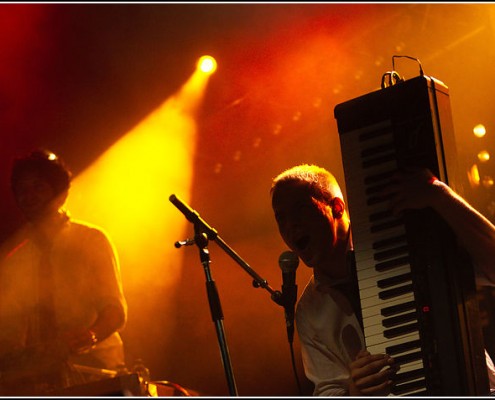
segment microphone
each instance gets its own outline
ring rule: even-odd
[[[297,299],[296,270],[299,263],[299,259],[295,253],[291,251],[284,251],[279,258],[279,265],[282,270],[282,277],[283,281],[282,288],[282,301],[285,311],[285,316],[289,343],[293,343],[294,329],[295,307]]]

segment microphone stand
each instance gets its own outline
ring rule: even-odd
[[[230,360],[228,347],[226,341],[223,323],[223,314],[219,297],[215,282],[212,278],[211,272],[209,267],[210,261],[208,246],[208,238],[206,234],[202,232],[201,225],[198,223],[194,223],[194,227],[195,233],[194,240],[199,250],[201,262],[203,266],[206,278],[207,297],[209,302],[211,315],[215,325],[220,348],[221,350],[222,362],[224,367],[229,389],[230,396],[237,396],[237,390],[234,376]]]
[[[271,299],[279,305],[283,305],[282,295],[280,291],[273,290],[266,280],[261,278],[235,251],[226,244],[215,229],[211,227],[201,218],[199,214],[180,199],[176,195],[172,194],[169,199],[184,215],[189,222],[193,223],[195,233],[194,240],[188,239],[176,242],[174,247],[179,247],[196,244],[200,251],[200,259],[205,271],[207,282],[207,292],[210,305],[210,309],[216,328],[224,367],[229,387],[229,391],[231,396],[237,395],[237,391],[234,378],[223,326],[223,318],[220,301],[216,287],[209,268],[210,260],[208,247],[208,240],[213,240],[232,258],[247,272],[253,277],[253,286],[257,288],[261,287],[267,290],[271,295]]]

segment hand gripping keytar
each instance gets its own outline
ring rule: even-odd
[[[223,318],[220,301],[216,287],[209,268],[210,261],[208,247],[208,241],[212,240],[242,267],[247,272],[253,277],[253,286],[257,288],[261,287],[269,291],[271,295],[271,299],[279,305],[283,305],[282,294],[280,291],[273,290],[265,279],[263,279],[231,248],[226,244],[215,229],[210,226],[201,218],[199,214],[185,203],[177,196],[173,194],[169,197],[170,202],[175,205],[194,226],[195,233],[194,238],[175,242],[175,247],[179,248],[183,246],[188,246],[194,244],[200,249],[200,259],[205,271],[207,282],[206,282],[208,298],[210,303],[210,310],[215,323],[225,371],[229,387],[230,395],[237,395],[237,391],[230,360],[223,327]]]

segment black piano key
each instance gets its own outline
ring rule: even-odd
[[[391,277],[382,279],[377,281],[377,287],[381,289],[383,289],[403,283],[412,281],[412,277],[411,273],[407,273],[403,274],[397,275]]]
[[[382,144],[377,146],[369,147],[361,151],[361,159],[371,156],[373,156],[379,153],[394,151],[395,153],[395,146],[393,142],[389,142],[389,143]]]
[[[382,220],[388,218],[392,217],[393,215],[391,210],[385,210],[387,211],[383,211],[375,213],[370,214],[368,218],[369,222],[373,223],[374,222]]]
[[[425,377],[425,372],[424,368],[418,368],[416,369],[404,372],[398,372],[392,379],[395,384],[398,384],[406,382],[410,382],[410,381]]]
[[[365,169],[374,167],[392,161],[396,161],[397,157],[395,153],[389,153],[391,154],[386,154],[375,158],[366,160],[361,162],[362,169]]]
[[[397,395],[405,394],[406,393],[411,392],[418,389],[426,388],[426,381],[425,379],[422,379],[408,383],[400,384],[402,385],[393,386],[392,391],[391,389],[392,394]],[[420,395],[418,393],[414,393],[414,396]]]
[[[413,285],[411,284],[407,284],[409,285],[406,285],[382,291],[379,292],[378,295],[380,299],[385,300],[400,296],[401,295],[413,292]]]
[[[376,184],[372,186],[368,186],[365,191],[365,195],[367,195],[367,196],[382,192],[385,189],[390,186],[391,182],[392,181],[387,181],[384,183]]]
[[[389,346],[385,348],[385,353],[390,355],[393,356],[411,350],[420,348],[421,344],[420,340],[414,340],[406,342],[395,345]]]
[[[374,253],[373,257],[375,261],[381,261],[385,260],[405,254],[408,255],[409,253],[409,247],[407,246],[400,246],[382,251],[381,251]]]
[[[416,312],[410,312],[412,313],[402,314],[397,316],[386,318],[382,320],[382,324],[384,327],[389,328],[409,322],[413,321],[417,321],[418,317]]]
[[[395,227],[404,225],[404,222],[400,219],[396,219],[390,221],[379,224],[372,225],[370,228],[370,232],[372,233],[376,233],[384,230],[391,229]]]
[[[403,243],[407,243],[407,240],[405,235],[401,235],[397,236],[381,240],[373,243],[372,245],[373,249],[378,250],[382,248],[390,247],[390,246]]]
[[[360,142],[364,142],[371,139],[374,139],[381,136],[388,135],[392,137],[393,137],[393,131],[391,125],[386,127],[375,130],[363,133],[361,133],[358,137],[358,138]]]
[[[385,317],[391,316],[400,313],[416,309],[416,305],[415,301],[410,301],[408,302],[407,302],[391,306],[381,309],[381,315]]]
[[[414,352],[399,356],[395,356],[393,357],[395,365],[396,364],[401,365],[409,363],[420,360],[422,360],[423,356],[423,355],[422,351],[416,351],[418,352]]]
[[[410,260],[408,256],[404,256],[406,257],[401,257],[391,260],[382,262],[375,264],[375,270],[378,272],[382,272],[390,270],[399,266],[408,265]]]
[[[397,169],[393,169],[395,170],[392,170],[376,174],[368,175],[364,180],[365,185],[368,185],[386,180],[390,180],[394,175],[397,171]]]
[[[384,337],[388,339],[391,339],[396,337],[405,335],[409,333],[416,332],[418,331],[418,323],[414,323],[406,325],[399,327],[384,330],[383,333]]]
[[[390,201],[391,197],[390,195],[386,196],[375,196],[368,198],[368,200],[366,202],[367,206],[374,206],[378,204],[383,203],[387,201]]]

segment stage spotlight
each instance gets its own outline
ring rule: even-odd
[[[199,70],[207,74],[213,74],[216,70],[217,66],[217,62],[216,61],[213,57],[206,55],[207,56],[203,56],[198,60],[197,67]]]
[[[479,161],[482,162],[486,162],[490,160],[490,155],[488,151],[487,150],[483,150],[479,152],[477,156]]]
[[[473,132],[476,137],[480,138],[484,137],[486,133],[486,129],[484,125],[482,124],[478,124],[473,128]]]

